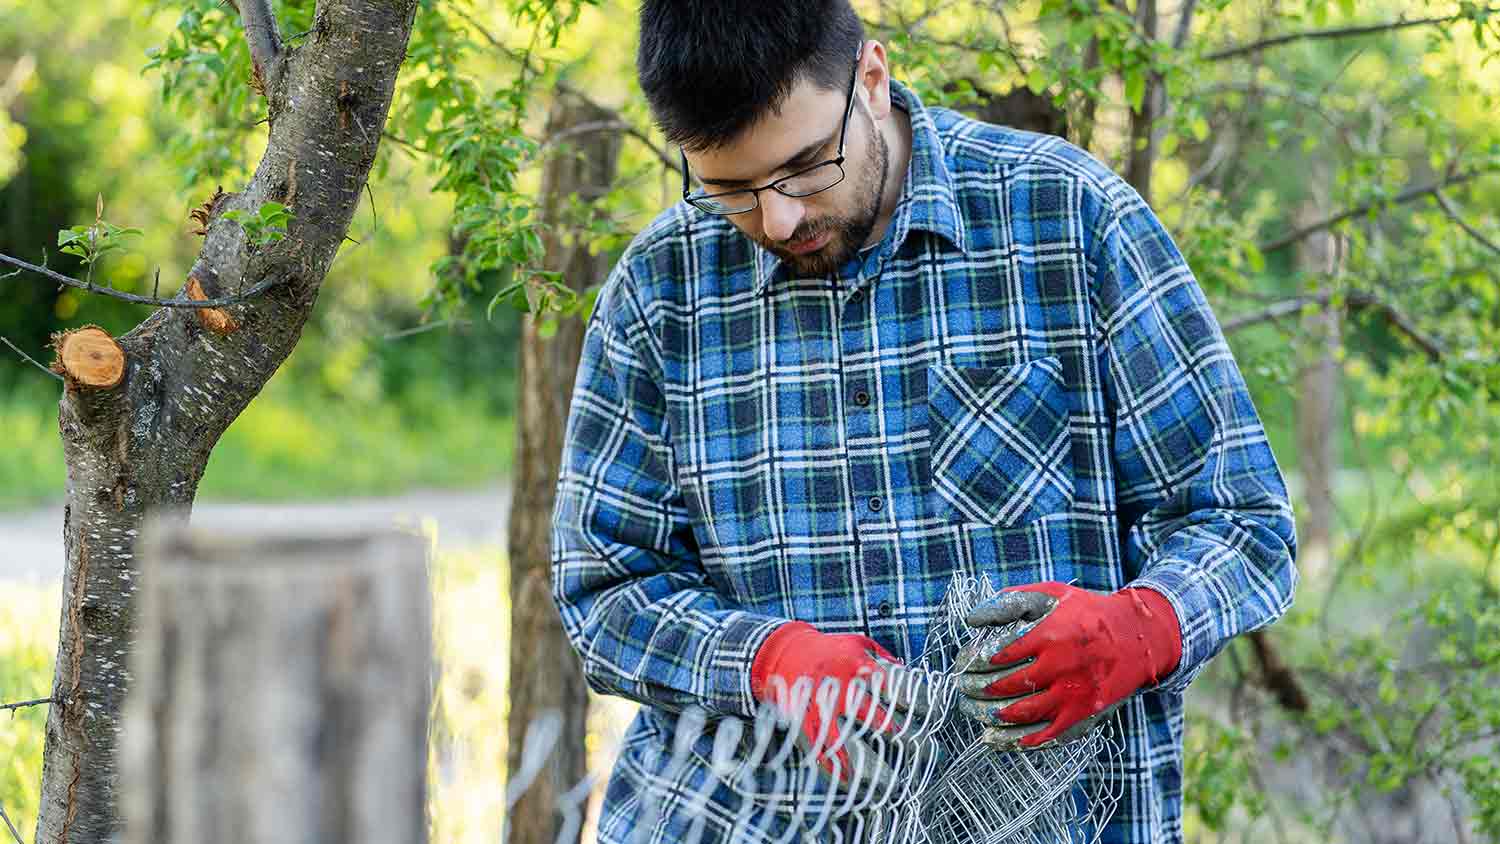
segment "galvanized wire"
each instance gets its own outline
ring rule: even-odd
[[[971,608],[998,592],[987,581],[955,578],[918,658],[907,665],[840,688],[832,679],[815,686],[806,679],[782,688],[749,719],[712,716],[694,707],[680,714],[671,746],[649,753],[643,767],[655,773],[644,795],[634,840],[649,842],[670,802],[697,818],[681,844],[700,844],[709,833],[710,800],[714,802],[715,825],[733,841],[777,841],[892,842],[896,844],[1091,844],[1097,840],[1121,798],[1123,737],[1116,718],[1107,719],[1081,737],[1026,751],[990,742],[983,726],[959,711],[955,661],[961,648],[979,637],[1014,636],[1016,629],[970,629],[963,620]],[[815,742],[803,737],[800,725],[812,714],[824,725]],[[815,747],[836,758],[833,776],[818,767]],[[559,806],[573,831],[582,806]],[[585,800],[589,788],[580,783],[562,801]],[[865,700],[902,702],[900,708],[858,706]],[[835,756],[842,750],[851,763],[847,772]],[[863,719],[842,714],[863,709]]]

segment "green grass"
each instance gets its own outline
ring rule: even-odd
[[[224,434],[214,449],[199,490],[199,499],[262,500],[293,500],[389,494],[416,487],[457,488],[490,484],[509,473],[515,433],[511,417],[495,415],[484,396],[443,394],[437,391],[401,402],[317,401],[273,380]],[[20,509],[62,499],[65,488],[65,469],[57,425],[57,392],[31,388],[0,396],[0,430],[8,446],[0,452],[0,510]]]
[[[0,510],[13,509],[61,498],[65,488],[65,471],[57,418],[57,391],[48,392],[38,389],[0,391],[0,437],[4,438],[5,446],[0,452]]]
[[[56,645],[60,588],[55,585],[47,587],[8,583],[0,600],[0,682],[0,704],[43,698],[49,696]],[[41,764],[47,707],[43,705],[0,713],[0,805],[28,841],[35,829],[40,786]],[[10,832],[0,827],[1,840],[9,840]]]

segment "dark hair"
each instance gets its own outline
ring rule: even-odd
[[[729,142],[771,110],[779,108],[800,79],[806,78],[824,89],[843,91],[865,34],[862,23],[847,0],[641,0],[637,66],[639,81],[655,118],[670,142],[695,150],[711,149]]]

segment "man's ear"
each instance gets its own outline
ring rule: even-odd
[[[864,98],[874,119],[878,121],[888,117],[892,108],[889,67],[885,49],[879,41],[870,40],[865,42],[862,52],[859,77],[856,83],[856,95]]]

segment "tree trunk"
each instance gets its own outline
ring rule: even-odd
[[[1149,204],[1151,200],[1152,182],[1157,146],[1153,129],[1155,121],[1164,111],[1166,102],[1164,86],[1159,75],[1150,72],[1146,78],[1140,110],[1131,112],[1130,129],[1130,146],[1125,178]],[[1156,0],[1139,0],[1136,15],[1137,25],[1142,38],[1151,43],[1157,39],[1158,23]]]
[[[1299,380],[1297,427],[1299,460],[1304,506],[1299,509],[1299,571],[1311,581],[1324,577],[1329,567],[1334,517],[1334,481],[1338,468],[1340,373],[1340,367],[1336,354],[1341,342],[1340,310],[1326,305],[1303,321],[1309,340],[1309,352]],[[1324,230],[1305,239],[1298,246],[1296,260],[1301,271],[1326,279],[1337,270],[1337,244],[1332,233]],[[1298,209],[1299,226],[1323,218],[1318,203],[1310,200]],[[1326,293],[1327,281],[1311,293]]]
[[[550,591],[550,523],[563,438],[584,328],[583,318],[561,318],[552,338],[540,337],[538,321],[530,314],[524,320],[518,379],[519,421],[508,541],[512,622],[509,678],[508,775],[516,785],[527,728],[542,717],[561,717],[562,729],[542,771],[507,814],[508,840],[514,844],[550,844],[561,840],[578,841],[580,817],[565,817],[555,808],[586,775],[585,737],[588,697],[579,662],[564,634]],[[548,268],[562,272],[568,285],[580,291],[603,280],[610,266],[601,256],[593,255],[565,229],[564,210],[572,194],[587,202],[604,195],[614,177],[621,136],[611,131],[577,135],[554,151],[543,173],[543,221],[549,225],[544,236]],[[556,135],[572,126],[610,120],[610,114],[561,96],[549,116],[548,135]],[[582,797],[561,802],[582,808]]]
[[[270,128],[266,151],[249,186],[213,205],[204,246],[189,275],[206,297],[226,296],[271,278],[278,282],[259,296],[224,308],[218,315],[182,308],[162,308],[116,342],[123,357],[123,377],[110,387],[68,370],[58,416],[68,473],[63,535],[66,555],[58,653],[46,736],[37,843],[105,842],[117,831],[115,743],[118,714],[130,678],[123,665],[133,633],[137,535],[146,513],[167,505],[189,509],[213,445],[292,351],[317,297],[319,287],[344,237],[377,150],[416,7],[415,0],[325,0],[318,5],[313,31],[296,47],[281,46],[267,0],[239,0],[239,8],[254,54],[257,82],[269,101]],[[249,244],[239,224],[222,218],[223,210],[241,209],[251,216],[267,201],[282,202],[295,214],[282,241],[257,246]]]
[[[310,536],[234,535],[167,522],[149,525],[144,546],[139,639],[129,661],[135,676],[123,713],[121,814],[128,844],[416,844],[426,841],[427,721],[432,694],[431,613],[424,539],[396,532]]]

